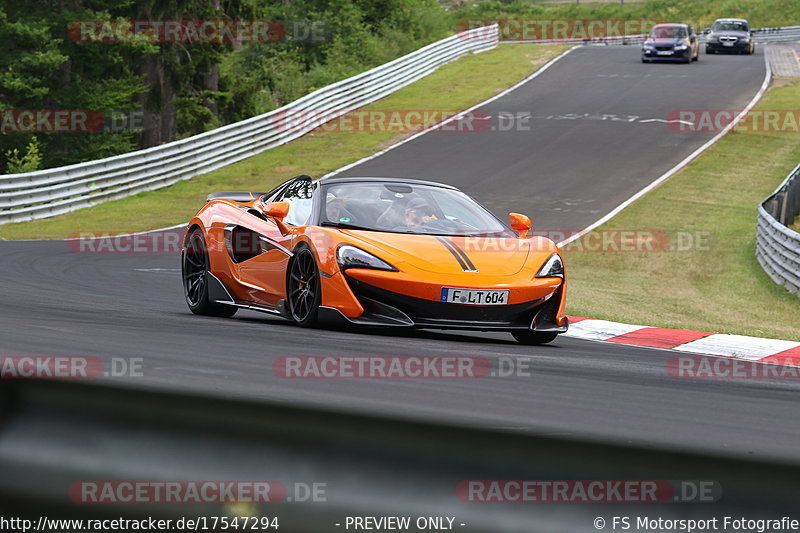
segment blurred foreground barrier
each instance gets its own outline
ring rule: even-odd
[[[599,516],[610,522],[613,516],[709,519],[726,515],[777,519],[798,509],[800,458],[757,460],[750,454],[714,456],[663,448],[652,442],[637,444],[610,436],[605,440],[537,434],[534,430],[473,427],[463,424],[441,425],[272,403],[227,399],[80,383],[77,381],[4,380],[0,389],[0,516],[85,518],[190,517],[252,516],[278,518],[281,532],[344,532],[347,517],[453,517],[452,529],[466,533],[596,531],[593,522]],[[271,501],[232,504],[216,500],[221,484],[251,485],[269,481]],[[203,481],[202,503],[148,492],[136,496],[132,488],[144,482],[151,484],[179,482],[180,489]],[[609,489],[616,479],[637,486],[659,486],[657,504],[642,497],[643,492]],[[566,481],[571,488],[559,497],[543,488],[556,480]],[[522,493],[517,482],[525,481],[532,491]],[[577,486],[590,487],[586,494],[573,490]],[[598,480],[602,499],[594,499]]]

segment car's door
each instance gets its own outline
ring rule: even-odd
[[[289,212],[282,224],[257,212],[250,212],[244,215],[240,223],[250,229],[255,234],[251,239],[257,253],[252,258],[238,264],[238,275],[241,283],[246,287],[253,288],[255,301],[275,306],[279,300],[285,298],[286,272],[292,254],[293,242],[298,228],[306,224],[312,215],[314,185],[310,179],[299,179],[290,183],[280,192],[267,200],[289,202]]]

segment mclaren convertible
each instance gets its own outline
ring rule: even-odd
[[[450,185],[407,179],[370,177],[334,177],[316,180],[304,175],[295,177],[268,193],[230,192],[212,193],[188,226],[181,253],[183,287],[187,305],[194,314],[229,317],[242,308],[279,315],[307,328],[322,323],[368,326],[509,331],[522,344],[548,343],[569,328],[564,312],[566,291],[565,267],[557,246],[546,237],[532,236],[530,218],[512,212],[507,224],[467,195]]]

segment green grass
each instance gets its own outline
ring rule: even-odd
[[[578,4],[573,1],[556,4],[550,3],[533,3],[529,1],[518,0],[510,3],[494,1],[478,2],[466,2],[462,8],[452,10],[447,12],[455,19],[491,17],[504,18],[525,18],[541,20],[580,19],[627,19],[660,20],[689,23],[700,29],[710,26],[716,18],[731,17],[747,18],[754,27],[768,27],[794,25],[800,24],[800,3],[796,0],[648,0],[641,2],[625,2],[624,6],[617,2],[591,2],[583,0]]]
[[[662,230],[674,236],[676,232],[700,232],[710,236],[709,246],[691,251],[669,251],[658,253],[567,251],[565,259],[570,277],[569,314],[671,328],[681,328],[796,340],[800,340],[800,299],[773,283],[755,260],[756,207],[792,170],[800,160],[800,140],[797,133],[751,133],[735,132],[728,135],[688,167],[636,202],[598,230]],[[800,82],[778,79],[758,108],[766,110],[797,110],[800,106]]]
[[[0,226],[0,239],[38,239],[71,237],[80,232],[117,233],[140,231],[184,223],[202,206],[209,192],[225,190],[265,191],[295,175],[303,173],[320,176],[385,148],[409,135],[395,131],[345,132],[316,131],[282,146],[221,169],[158,191],[149,192],[52,218]],[[524,78],[568,48],[564,46],[540,47],[502,46],[493,50],[465,57],[444,66],[425,78],[365,108],[384,111],[413,110],[455,111],[466,109],[498,93]]]

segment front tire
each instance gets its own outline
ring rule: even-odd
[[[553,341],[557,337],[558,333],[543,333],[526,330],[524,331],[512,331],[513,336],[520,344],[529,345],[539,345],[549,343]]]
[[[236,307],[220,304],[210,301],[208,291],[208,278],[210,271],[208,251],[202,229],[196,228],[187,235],[181,258],[182,274],[184,293],[187,304],[192,313],[205,316],[232,317],[237,311]]]
[[[318,313],[321,302],[321,290],[319,270],[312,250],[305,244],[300,244],[295,250],[289,269],[289,273],[287,281],[287,298],[289,314],[296,324],[302,327],[314,327],[318,322]]]

